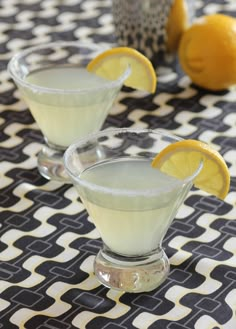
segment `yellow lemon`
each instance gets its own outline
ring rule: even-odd
[[[129,65],[131,72],[129,76],[124,83],[125,85],[136,89],[143,90],[151,93],[155,92],[156,88],[157,80],[156,73],[149,59],[142,54],[138,51],[132,48],[126,47],[115,47],[107,50],[100,54],[92,60],[89,63],[87,67],[88,71],[92,72],[101,77],[114,80],[120,77]]]
[[[176,52],[178,48],[181,37],[183,33],[187,28],[189,24],[188,10],[187,7],[185,0],[174,0],[174,1],[171,8],[166,27],[167,36],[167,40],[166,44],[168,52]]]
[[[235,84],[236,84],[236,19],[227,15],[219,14],[211,14],[213,15],[203,16],[197,19],[183,34],[180,42],[179,51],[179,60],[183,70],[192,80],[198,86],[214,91],[226,89]]]
[[[228,168],[222,156],[215,150],[205,143],[195,140],[184,140],[171,144],[164,149],[152,160],[152,166],[159,169],[169,175],[183,180],[185,177],[190,176],[196,171],[201,161],[203,162],[203,166],[200,172],[194,180],[194,185],[199,188],[221,199],[224,199],[228,193],[230,184],[230,176]]]

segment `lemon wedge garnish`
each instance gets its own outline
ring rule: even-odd
[[[195,140],[182,140],[169,145],[160,152],[152,161],[152,167],[158,168],[163,172],[171,176],[182,179],[192,175],[197,169],[201,161],[203,162],[203,166],[200,172],[194,180],[194,185],[198,188],[223,200],[228,194],[230,183],[230,174],[224,159],[218,152],[208,145],[202,142]]]
[[[129,77],[125,80],[124,85],[131,87],[135,89],[142,90],[152,93],[154,93],[156,89],[157,80],[156,73],[149,59],[142,54],[138,51],[132,48],[126,47],[115,47],[107,50],[103,52],[90,61],[87,67],[87,70],[103,78],[114,80],[118,79],[124,72],[129,66],[131,70]]]

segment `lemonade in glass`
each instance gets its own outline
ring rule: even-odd
[[[66,150],[64,158],[65,167],[75,186],[92,220],[100,233],[104,245],[96,257],[94,265],[94,271],[100,282],[111,288],[131,292],[149,291],[159,286],[167,277],[169,270],[169,261],[162,247],[162,241],[179,208],[192,185],[194,179],[199,172],[201,163],[193,174],[180,180],[163,173],[157,169],[151,167],[152,159],[166,146],[179,140],[178,138],[159,130],[141,130],[125,128],[121,129],[112,129],[93,134],[74,143]]]
[[[104,48],[93,44],[77,42],[58,42],[36,46],[22,51],[14,56],[9,63],[8,68],[10,75],[16,83],[22,95],[41,131],[47,144],[42,149],[38,156],[38,167],[41,174],[48,179],[67,180],[67,176],[64,167],[62,159],[64,151],[71,143],[77,139],[85,136],[90,133],[100,130],[124,81],[129,73],[127,68],[117,79],[109,80],[98,76],[89,72],[86,68],[88,63],[99,54],[104,51]]]

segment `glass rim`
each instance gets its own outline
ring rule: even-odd
[[[109,49],[109,47],[97,44],[91,42],[71,41],[57,41],[53,42],[45,43],[40,45],[36,45],[23,49],[15,54],[9,61],[7,66],[7,70],[13,80],[20,85],[36,91],[47,93],[56,94],[74,94],[87,93],[92,91],[108,89],[112,89],[121,86],[131,73],[131,69],[129,65],[125,70],[117,79],[113,80],[109,80],[105,83],[96,87],[86,88],[72,89],[68,90],[56,88],[43,87],[35,84],[30,83],[25,80],[17,75],[13,67],[14,63],[18,62],[20,58],[29,54],[35,51],[43,49],[52,47],[53,48],[57,48],[65,46],[84,47],[90,48],[96,50],[101,51]]]
[[[184,140],[182,138],[170,133],[163,129],[157,128],[159,129],[120,128],[108,128],[108,129],[87,135],[87,136],[72,143],[66,150],[63,157],[64,165],[67,172],[70,177],[79,184],[88,189],[106,194],[110,194],[122,196],[132,197],[139,196],[148,197],[152,197],[157,195],[163,192],[162,187],[153,188],[147,189],[148,188],[138,190],[132,189],[127,189],[106,187],[95,184],[82,179],[78,176],[75,177],[73,172],[68,164],[71,154],[80,146],[93,139],[93,138],[105,136],[108,134],[129,133],[149,133],[167,137],[177,141]],[[176,183],[171,185],[171,188],[165,190],[165,194],[170,192],[182,186],[192,182],[194,179],[200,172],[203,166],[203,162],[201,160],[197,169],[189,176],[183,179],[177,179]]]

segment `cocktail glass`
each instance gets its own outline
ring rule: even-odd
[[[42,149],[38,156],[38,167],[41,174],[48,179],[67,180],[68,178],[64,169],[63,160],[63,155],[64,151],[73,141],[86,135],[100,130],[124,81],[127,77],[129,73],[129,67],[116,81],[110,81],[99,77],[87,71],[86,67],[89,61],[103,51],[104,48],[93,44],[77,42],[63,42],[60,41],[32,47],[22,51],[14,56],[10,61],[8,67],[8,71],[20,90],[22,96],[28,106],[44,137],[46,144]]]
[[[139,130],[122,128],[124,129],[109,129],[86,137],[71,145],[66,151],[64,157],[65,167],[75,186],[92,220],[100,233],[103,245],[94,262],[94,271],[99,281],[108,287],[128,292],[140,292],[152,290],[160,285],[167,277],[169,270],[169,262],[162,245],[163,239],[176,214],[192,185],[194,179],[201,169],[201,163],[197,164],[198,168],[193,174],[181,180],[168,176],[151,166],[152,158],[169,144],[177,141],[180,139],[161,130]]]

